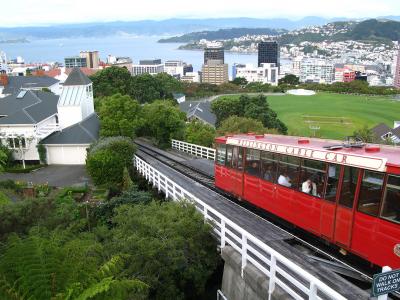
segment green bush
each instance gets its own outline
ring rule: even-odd
[[[121,190],[123,179],[123,172],[124,168],[131,168],[133,156],[136,150],[136,147],[131,139],[124,137],[107,137],[109,138],[100,139],[97,143],[93,144],[89,150],[88,156],[86,162],[86,167],[95,184],[99,186],[103,186],[107,188]]]
[[[46,166],[41,164],[37,165],[27,165],[25,169],[24,170],[23,166],[18,164],[19,165],[15,165],[8,167],[7,167],[5,171],[9,173],[29,173],[32,171],[39,169],[43,167],[45,167]]]

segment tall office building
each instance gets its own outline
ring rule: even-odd
[[[202,82],[205,83],[215,84],[217,85],[225,83],[229,81],[228,70],[228,65],[224,63],[224,48],[219,44],[208,44],[204,51],[204,63],[202,66]]]
[[[266,63],[271,63],[276,64],[279,68],[280,64],[280,49],[279,44],[275,41],[271,41],[267,42],[260,42],[258,45],[258,66],[261,67],[261,64]]]
[[[207,63],[211,60],[218,61],[216,60],[220,61],[221,64],[224,64],[224,49],[219,42],[214,44],[209,44],[204,50],[204,64],[209,64]]]
[[[399,49],[397,57],[397,62],[395,72],[394,82],[394,86],[399,89],[400,89],[400,49]],[[400,46],[400,42],[399,40],[399,44]]]
[[[98,69],[100,60],[99,57],[99,52],[97,51],[81,51],[80,53],[80,57],[82,58],[86,58],[87,67],[90,68],[94,69]]]

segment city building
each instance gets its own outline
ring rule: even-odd
[[[210,60],[214,61],[218,61],[221,63],[219,64],[224,64],[224,49],[221,43],[208,43],[204,50],[204,64],[206,65],[208,64]]]
[[[260,82],[266,84],[270,84],[275,86],[278,85],[278,81],[279,69],[277,65],[273,63],[262,63],[260,67],[256,67],[251,64],[241,65],[243,64],[235,65],[233,67],[233,79],[237,78],[237,77],[241,78],[245,78],[249,82]]]
[[[186,82],[197,82],[195,83],[201,82],[201,74],[200,76],[199,72],[186,72],[180,79],[181,81]]]
[[[292,73],[298,77],[300,77],[301,71],[301,65],[303,58],[304,57],[298,56],[300,57],[295,57],[292,62]]]
[[[141,60],[140,59],[139,64],[133,64],[132,69],[132,73],[134,76],[144,74],[149,74],[153,75],[164,72],[164,64],[162,64],[161,59],[154,59],[152,60]]]
[[[7,74],[9,72],[9,68],[8,67],[6,54],[4,52],[0,51],[0,74]]]
[[[94,111],[92,83],[77,67],[70,74],[64,84],[62,94],[59,96],[49,92],[33,90],[20,90],[0,100],[0,109],[2,116],[0,120],[0,129],[1,143],[14,150],[14,158],[18,160],[39,161],[38,144],[43,144],[46,149],[47,164],[85,164],[87,150],[92,143],[98,139],[99,133],[99,120]]]
[[[395,70],[394,82],[394,86],[399,89],[400,89],[400,48],[399,48],[397,56],[397,62]],[[400,42],[399,43],[400,45]]]
[[[98,69],[100,60],[99,57],[99,52],[97,51],[81,51],[80,53],[80,57],[82,58],[86,58],[86,67],[94,69]]]
[[[329,84],[333,82],[335,78],[334,69],[334,65],[324,60],[309,59],[302,62],[301,66],[300,79],[301,82],[316,83],[325,83]]]
[[[354,80],[355,80],[355,75],[356,77],[355,71],[350,70],[345,68],[335,68],[335,82],[350,82]]]
[[[169,60],[164,63],[164,72],[170,75],[179,79],[183,76],[185,72],[185,68],[186,64],[182,61],[176,60]]]
[[[202,73],[201,82],[204,83],[214,84],[218,85],[221,84],[226,83],[229,81],[228,70],[228,65],[223,63],[222,64],[220,60],[208,60],[207,63],[202,65]]]
[[[224,49],[220,43],[211,43],[207,45],[204,51],[204,64],[202,65],[202,69],[201,82],[206,83],[219,85],[225,83],[229,81],[228,69],[228,65],[224,63]]]
[[[86,57],[74,56],[72,57],[67,57],[64,59],[66,68],[73,68],[77,67],[79,68],[83,67],[87,67],[87,59]]]
[[[107,64],[113,66],[115,66],[128,69],[130,73],[131,71],[132,73],[132,68],[133,64],[132,59],[129,57],[117,57],[110,55],[108,55],[107,60]]]
[[[280,49],[279,44],[275,41],[269,41],[267,42],[260,42],[258,45],[258,64],[259,68],[263,63],[271,63],[276,64],[279,68],[280,62]]]

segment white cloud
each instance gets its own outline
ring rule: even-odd
[[[306,16],[339,17],[360,18],[390,15],[400,15],[400,0],[329,0],[286,0],[282,1],[272,0],[164,0],[114,0],[110,1],[88,0],[13,0],[0,4],[0,13],[1,17],[0,26],[10,26],[33,25],[60,23],[71,23],[101,21],[128,20],[163,19],[180,17],[191,18],[248,17],[266,18],[275,17],[300,18]]]

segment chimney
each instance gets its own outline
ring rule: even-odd
[[[5,74],[0,74],[0,86],[3,86],[4,87],[8,85],[9,79],[8,81],[8,76]]]

